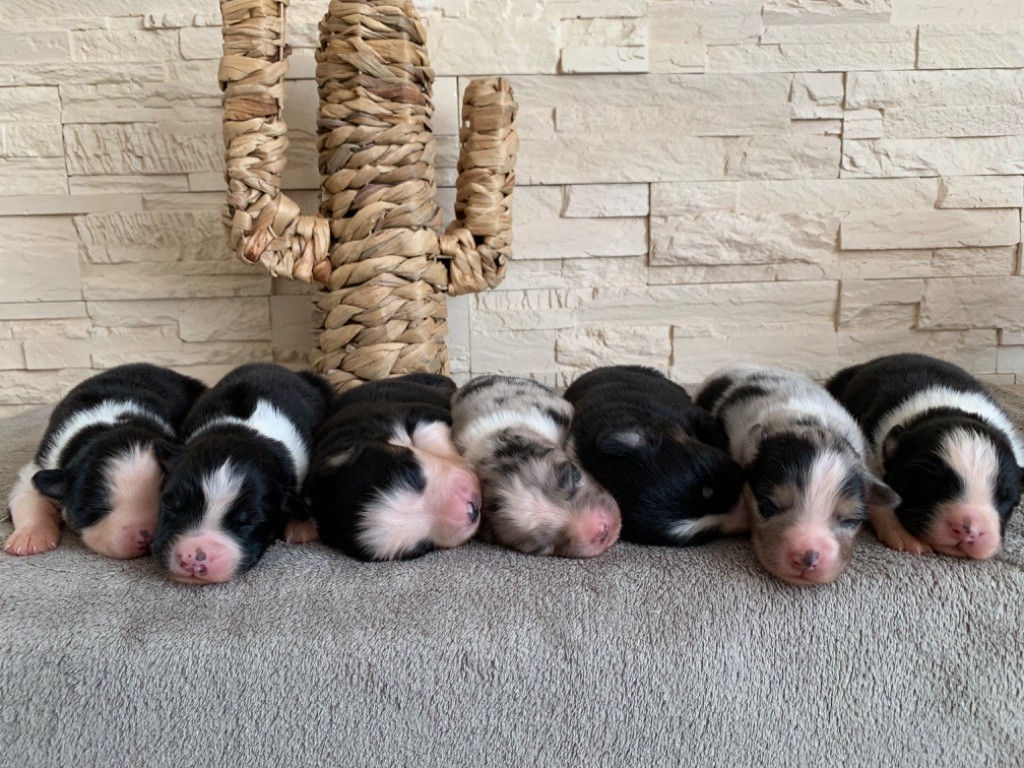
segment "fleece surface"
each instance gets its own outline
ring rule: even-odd
[[[1010,525],[1004,553],[987,563],[895,554],[863,532],[850,568],[830,588],[798,589],[773,580],[757,565],[747,540],[730,540],[685,550],[618,545],[593,562],[536,559],[480,544],[397,564],[360,564],[323,547],[277,544],[251,574],[231,585],[201,588],[173,585],[147,559],[117,563],[89,553],[71,533],[55,553],[22,559],[0,554],[0,766],[469,766],[829,766],[1019,766],[1024,757],[1024,523],[1019,512]],[[0,488],[5,495],[17,469],[33,452],[47,414],[36,410],[0,424],[6,449],[0,461]],[[1009,393],[999,393],[1021,423],[1024,401]]]

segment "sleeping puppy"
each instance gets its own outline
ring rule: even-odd
[[[334,393],[325,379],[311,372],[295,373],[279,365],[259,363],[237,367],[198,400],[182,426],[183,448],[165,450],[161,457],[168,468],[168,478],[161,498],[159,523],[153,547],[157,559],[175,581],[197,585],[228,581],[251,568],[275,539],[285,533],[287,522],[307,518],[309,513],[298,492],[308,469],[313,432],[323,418]]]
[[[456,387],[448,377],[430,374],[413,374],[393,379],[369,382],[344,392],[333,405],[329,418],[317,432],[311,472],[305,487],[322,541],[362,560],[392,560],[418,557],[438,547],[447,548],[463,544],[475,534],[479,525],[481,499],[479,482],[452,444],[450,399]]]
[[[745,468],[747,484],[743,491],[750,514],[754,550],[762,565],[775,576],[792,584],[805,585],[833,582],[850,560],[856,536],[869,508],[891,510],[899,500],[892,490],[869,472],[866,463],[866,442],[856,422],[823,388],[804,376],[778,368],[742,364],[719,369],[698,390],[695,402],[709,409],[727,432],[733,457]]]
[[[22,468],[9,497],[8,508],[15,527],[4,548],[13,555],[34,555],[58,547],[61,520],[80,535],[87,548],[112,558],[125,559],[146,555],[157,525],[159,495],[163,477],[153,446],[173,440],[192,403],[206,388],[201,382],[170,370],[146,364],[130,364],[107,370],[75,386],[54,410],[34,460]]]
[[[828,384],[828,390],[854,414],[869,437],[873,467],[903,498],[897,510],[882,510],[870,518],[881,542],[897,550],[919,553],[931,550],[955,557],[988,559],[999,551],[1006,524],[1021,496],[1024,455],[1024,444],[1004,411],[978,381],[958,366],[922,355],[900,354],[881,358],[840,371]]]
[[[532,379],[502,376],[486,376],[472,380],[457,393],[453,402],[453,437],[456,445],[479,476],[483,487],[482,531],[488,540],[528,554],[568,557],[592,557],[605,551],[616,542],[622,524],[617,503],[591,476],[581,470],[565,449],[573,407],[559,395]]]
[[[564,394],[576,411],[571,426],[571,449],[583,466],[616,499],[622,514],[622,538],[639,544],[682,545],[699,544],[719,536],[746,531],[746,517],[740,497],[743,482],[741,468],[727,455],[725,434],[707,412],[695,406],[684,389],[653,370],[636,366],[598,368],[578,378]]]

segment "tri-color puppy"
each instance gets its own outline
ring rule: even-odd
[[[622,523],[617,502],[588,474],[580,469],[566,448],[573,408],[563,397],[532,379],[506,376],[487,376],[474,379],[457,392],[453,402],[453,439],[482,482],[483,494],[482,529],[485,539],[528,554],[568,557],[592,557],[600,554],[616,543]]]
[[[698,390],[695,400],[719,419],[728,436],[732,455],[744,467],[747,483],[743,491],[750,516],[754,551],[765,569],[782,580],[799,585],[833,582],[851,559],[855,539],[869,507],[893,509],[899,500],[891,489],[871,474],[866,463],[866,441],[857,423],[826,390],[803,375],[774,367],[740,364],[723,368],[710,376]]]
[[[152,549],[173,580],[193,584],[225,582],[251,568],[275,539],[286,534],[286,526],[308,518],[309,512],[299,493],[308,468],[314,430],[323,419],[334,392],[324,378],[310,372],[295,373],[279,365],[259,363],[241,366],[230,373],[198,400],[182,426],[183,447],[166,449],[161,456],[169,470],[160,505],[160,519]]]
[[[391,560],[417,557],[437,548],[455,547],[468,541],[478,530],[481,500],[479,482],[452,444],[450,400],[456,385],[447,377],[429,374],[413,374],[392,379],[370,382],[344,392],[333,405],[330,416],[317,432],[311,471],[305,487],[322,542],[363,560]]]
[[[9,496],[8,509],[15,528],[4,548],[13,555],[32,555],[57,548],[62,520],[81,537],[86,546],[97,553],[119,559],[135,558],[147,553],[157,525],[159,495],[164,476],[153,447],[157,444],[175,440],[178,429],[192,404],[206,388],[201,382],[170,370],[146,364],[132,364],[104,371],[75,386],[54,409],[34,460],[23,467]]]
[[[654,370],[636,366],[598,368],[578,378],[564,394],[574,407],[570,447],[585,469],[616,499],[622,514],[622,538],[641,544],[680,545],[698,544],[722,535],[746,531],[747,522],[740,495],[743,484],[741,467],[728,456],[726,436],[710,414],[693,404],[685,390]]]
[[[1021,496],[1024,459],[1024,443],[1008,417],[980,382],[958,366],[922,355],[900,353],[839,371],[828,384],[828,389],[858,420],[869,437],[873,467],[903,499],[897,510],[880,510],[870,518],[880,541],[897,550],[919,553],[932,550],[949,556],[988,559],[999,551],[1005,526]]]

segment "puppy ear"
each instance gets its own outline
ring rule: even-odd
[[[170,468],[181,455],[184,451],[184,447],[179,444],[165,440],[159,439],[153,443],[153,449],[158,463],[165,474],[168,473]]]
[[[702,410],[695,413],[691,428],[694,436],[702,443],[728,452],[729,448],[727,436],[718,421],[708,413]]]
[[[882,451],[883,462],[889,460],[898,446],[900,438],[905,431],[905,427],[901,425],[897,425],[883,438]]]
[[[282,510],[287,517],[293,519],[302,521],[307,520],[311,517],[311,511],[309,506],[306,501],[300,493],[290,486],[281,486]]]
[[[32,482],[37,491],[43,495],[59,503],[66,496],[68,488],[68,473],[62,469],[51,469],[37,471],[32,478]]]
[[[880,509],[894,510],[901,504],[901,498],[893,489],[886,484],[869,473],[865,473],[865,481],[867,488],[867,503],[869,508]]]
[[[622,456],[645,450],[657,450],[661,443],[661,437],[657,432],[645,427],[633,427],[622,429],[610,429],[603,432],[597,439],[597,446],[600,451],[609,455]]]
[[[744,439],[740,457],[740,462],[744,467],[753,462],[759,452],[760,446],[764,438],[765,431],[763,425],[759,423],[752,426]]]
[[[315,474],[325,476],[330,474],[342,467],[352,463],[362,454],[364,448],[364,444],[358,443],[339,452],[329,457],[323,462],[318,464],[315,470]]]

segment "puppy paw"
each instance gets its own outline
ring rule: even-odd
[[[18,528],[8,537],[4,545],[5,551],[9,554],[17,556],[29,556],[39,554],[56,549],[60,540],[60,532],[58,527],[42,525]]]
[[[888,547],[897,551],[916,555],[933,553],[933,549],[929,545],[913,536],[905,530],[895,530],[890,528],[878,531],[878,538]]]
[[[286,542],[296,544],[304,544],[319,540],[318,530],[315,521],[311,520],[305,521],[289,520],[286,524],[283,538]]]

